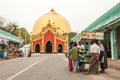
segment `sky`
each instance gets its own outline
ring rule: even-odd
[[[120,2],[120,0],[0,0],[0,16],[4,17],[8,22],[14,22],[21,27],[25,27],[28,32],[31,33],[33,29],[34,25],[38,18],[47,13],[53,8],[55,11],[56,12],[64,17],[69,22],[71,29],[72,32],[80,32],[90,25],[91,24],[97,19],[109,10],[119,2]]]

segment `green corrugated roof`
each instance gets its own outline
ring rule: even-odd
[[[107,24],[117,19],[118,18],[120,18],[120,1],[119,3],[107,12],[99,18],[85,29],[84,31],[92,31],[100,28],[101,27],[102,27]]]
[[[1,30],[0,31],[0,37],[7,39],[14,42],[21,43],[23,42],[17,37],[9,33],[5,32]]]
[[[70,40],[74,41],[72,42],[75,42],[79,40],[80,38],[80,34],[78,34]]]

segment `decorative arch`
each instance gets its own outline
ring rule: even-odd
[[[51,42],[49,40],[46,44],[46,53],[52,53],[52,47],[53,47]]]
[[[35,53],[40,53],[40,46],[41,45],[37,44],[35,46]]]
[[[63,49],[62,44],[59,44],[58,47],[58,53],[62,53],[63,51]]]
[[[59,54],[60,51],[57,50],[61,50],[57,48],[59,48],[59,46],[61,46],[62,54],[65,50],[66,45],[65,45],[64,41],[62,41],[58,39],[56,41],[56,49]]]

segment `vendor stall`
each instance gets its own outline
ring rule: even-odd
[[[5,58],[11,55],[13,56],[12,53],[16,54],[17,52],[17,48],[18,48],[21,43],[22,45],[22,41],[16,36],[4,31],[0,30],[0,58]]]
[[[99,40],[97,41],[105,39],[104,38],[104,33],[100,32],[82,32],[80,35],[79,45],[80,44],[82,43],[85,47],[83,51],[83,49],[80,50],[79,59],[79,68],[82,68],[83,71],[85,64],[89,64],[90,62],[91,56],[92,56],[90,52],[88,51],[90,50],[89,47],[91,43],[89,43],[93,40]]]

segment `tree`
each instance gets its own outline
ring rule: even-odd
[[[6,32],[8,31],[3,27],[0,27],[0,30],[2,30]]]
[[[22,28],[17,28],[11,33],[14,33],[15,36],[18,36],[20,32],[21,37],[22,36],[24,40],[23,44],[24,43],[25,45],[25,34],[26,36],[26,44],[30,43],[30,35],[24,27],[20,27]]]
[[[9,23],[4,19],[6,18],[0,17],[0,29],[4,31],[12,34],[15,35],[17,33],[14,33],[14,29],[15,31],[18,26],[15,22],[11,22]]]
[[[4,19],[1,15],[0,20],[0,27],[4,27],[6,21],[5,18]]]
[[[13,31],[17,29],[18,25],[14,22],[9,22],[11,23],[7,23],[7,25],[5,27],[8,32],[14,34],[14,32]]]
[[[4,19],[6,18],[0,17],[0,29],[4,31],[12,34],[16,36],[20,35],[19,34],[19,29],[21,34],[21,35],[25,41],[25,34],[26,36],[26,44],[30,43],[30,36],[26,29],[24,28],[18,28],[19,26],[14,22],[9,22],[9,23]],[[25,43],[25,42],[24,41],[24,43]]]
[[[30,35],[24,27],[17,29],[17,34],[20,34],[19,33],[19,29],[20,31],[20,32],[23,38],[25,41],[25,35],[26,37],[26,44],[30,43]],[[24,44],[25,44],[25,42],[24,40]],[[17,35],[17,36],[18,36],[19,35]]]
[[[78,34],[76,33],[78,32],[70,32],[68,35],[68,43],[71,43],[73,41],[71,39]]]

